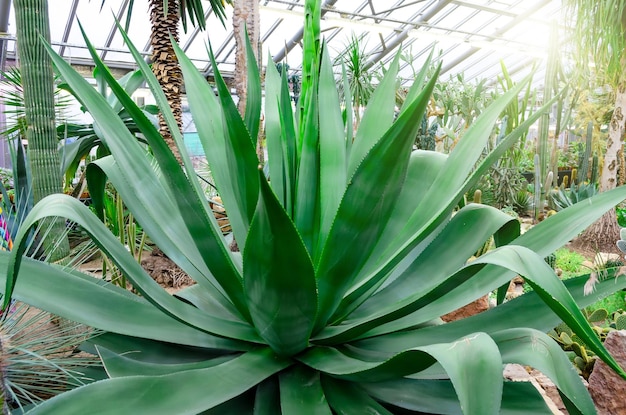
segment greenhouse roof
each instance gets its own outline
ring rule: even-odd
[[[419,69],[432,49],[443,63],[442,80],[462,74],[464,83],[486,78],[492,82],[502,73],[501,61],[515,80],[527,75],[534,64],[540,69],[534,78],[535,87],[541,85],[544,77],[542,69],[547,58],[551,27],[562,20],[561,1],[550,0],[324,0],[322,8],[322,34],[328,43],[331,56],[338,57],[354,36],[359,37],[366,52],[368,68],[375,70],[391,60],[400,46],[407,60],[403,60],[400,75],[403,79],[410,79],[414,69]],[[125,21],[129,0],[107,0],[102,8],[102,0],[50,0],[51,40],[57,51],[73,64],[90,64],[91,60],[79,30],[78,20],[82,23],[91,41],[99,50],[102,58],[112,67],[131,69],[135,66],[114,23],[114,15]],[[301,64],[301,44],[304,0],[261,0],[259,4],[264,65],[269,51],[276,63],[284,59],[292,70],[298,70]],[[232,32],[232,6],[227,6],[227,19],[225,28],[210,10],[206,14],[207,32],[190,28],[185,34],[181,28],[180,44],[202,72],[211,75],[205,45],[209,38],[222,73],[233,74],[235,43]],[[148,13],[148,0],[136,0],[128,34],[136,46],[148,56],[150,28]],[[5,38],[7,59],[15,59],[15,20],[11,7]],[[9,0],[0,0],[0,25],[4,7],[8,10]]]

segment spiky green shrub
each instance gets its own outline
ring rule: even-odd
[[[0,263],[9,267],[6,293],[62,315],[110,332],[93,341],[110,378],[67,392],[33,409],[31,414],[199,414],[409,413],[472,414],[549,414],[549,409],[531,384],[503,381],[502,364],[513,362],[535,367],[555,381],[571,413],[594,414],[594,405],[563,351],[544,332],[562,320],[577,331],[590,349],[623,375],[622,371],[600,343],[578,308],[592,301],[581,292],[585,279],[572,279],[565,286],[543,259],[626,196],[626,188],[598,194],[591,205],[575,205],[551,217],[520,236],[518,221],[492,207],[472,203],[455,212],[459,200],[539,115],[533,117],[505,137],[489,156],[477,163],[500,113],[525,85],[521,84],[504,94],[475,121],[450,155],[410,150],[435,81],[420,73],[396,119],[394,112],[397,57],[371,100],[353,140],[350,118],[344,126],[335,80],[326,48],[319,40],[320,2],[306,1],[302,103],[293,114],[286,83],[269,63],[265,81],[265,114],[270,181],[259,168],[255,152],[262,93],[257,70],[250,59],[246,115],[241,117],[219,72],[215,70],[218,97],[178,47],[177,52],[183,70],[190,107],[241,253],[230,252],[196,179],[164,97],[137,50],[127,41],[174,133],[186,163],[182,169],[150,122],[104,69],[112,89],[140,127],[151,147],[150,153],[134,139],[98,93],[51,50],[57,68],[94,117],[112,154],[89,165],[90,189],[96,207],[107,176],[150,238],[197,283],[172,297],[156,284],[89,210],[70,198],[55,195],[35,207],[27,223],[58,214],[81,224],[141,294],[141,298],[94,278],[20,257],[24,246],[19,236],[13,257],[0,253]],[[444,324],[438,317],[507,284],[517,273],[526,278],[535,291],[459,322]],[[470,256],[494,233],[497,248],[468,263]],[[594,299],[626,284],[598,282]]]

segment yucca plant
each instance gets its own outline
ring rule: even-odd
[[[96,217],[78,201],[62,195],[52,196],[36,206],[26,221],[30,225],[47,216],[62,216],[80,224],[140,292],[140,297],[86,275],[23,258],[23,230],[12,256],[0,253],[0,264],[8,267],[5,294],[109,332],[92,341],[110,378],[69,391],[34,408],[29,414],[305,414],[422,413],[451,414],[550,414],[548,407],[531,384],[503,381],[503,363],[531,365],[549,376],[558,387],[571,414],[594,414],[594,405],[565,354],[544,332],[564,320],[594,352],[623,376],[623,372],[602,345],[578,308],[626,285],[623,280],[598,282],[594,296],[583,296],[584,277],[562,283],[543,259],[626,196],[626,189],[619,188],[557,213],[520,236],[518,221],[492,207],[472,203],[455,212],[459,199],[544,111],[537,111],[477,164],[498,116],[525,85],[507,91],[477,118],[450,155],[410,149],[437,77],[420,72],[397,118],[394,109],[398,56],[373,96],[352,142],[351,120],[344,121],[327,47],[319,39],[320,2],[306,1],[303,86],[297,113],[292,112],[286,80],[268,63],[265,96],[269,181],[254,154],[262,99],[258,71],[250,59],[246,114],[242,119],[219,72],[215,70],[218,96],[177,46],[191,111],[241,253],[230,251],[193,172],[167,102],[135,47],[126,39],[174,133],[185,162],[181,168],[155,128],[94,56],[112,89],[145,135],[152,152],[141,146],[97,92],[49,48],[60,73],[92,113],[112,154],[89,165],[90,191],[99,210],[106,177],[113,184],[150,238],[197,283],[172,297],[155,283]],[[519,273],[535,290],[479,315],[445,325],[438,317],[507,284]],[[468,263],[468,259],[493,234],[497,248]]]

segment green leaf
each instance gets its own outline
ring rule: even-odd
[[[322,50],[322,56],[320,72],[319,99],[319,119],[324,121],[319,124],[320,184],[320,229],[318,246],[324,246],[347,184],[346,138],[342,119],[336,82],[327,48],[325,44]]]
[[[253,415],[273,415],[281,413],[280,408],[280,400],[278,380],[276,376],[267,379],[257,386],[255,400]]]
[[[394,379],[424,370],[437,361],[450,377],[465,414],[498,414],[502,392],[502,361],[496,343],[485,333],[474,333],[450,343],[442,344],[432,344],[402,351],[385,361],[375,361],[359,356],[357,351],[351,350],[350,356],[332,348],[319,347],[311,349],[297,359],[316,369],[333,376],[359,382],[376,382]],[[475,382],[475,376],[480,372],[481,382]]]
[[[265,77],[265,123],[266,143],[268,155],[269,173],[270,183],[277,197],[288,212],[292,211],[287,208],[287,202],[286,187],[289,173],[286,164],[287,155],[283,153],[283,142],[282,115],[280,111],[280,105],[282,84],[282,80],[270,55],[268,55]],[[290,111],[287,115],[291,118],[294,117]]]
[[[425,380],[404,379],[388,382],[362,384],[363,389],[377,400],[399,407],[414,411],[435,414],[446,414],[453,415],[466,414],[470,413],[462,411],[452,383],[448,380]],[[504,382],[503,387],[500,415],[551,415],[552,411],[547,406],[544,399],[533,385],[529,382]]]
[[[77,273],[71,273],[45,263],[25,258],[20,263],[19,282],[15,288],[13,298],[32,305],[56,315],[106,331],[181,344],[237,351],[250,349],[250,345],[239,341],[212,336],[195,329],[168,316],[140,297],[129,293],[125,290],[88,275]],[[0,266],[5,270],[9,265],[11,254],[7,252],[0,252]],[[1,273],[0,284],[5,284],[6,273]]]
[[[27,236],[30,229],[40,219],[57,216],[64,217],[82,226],[85,231],[89,234],[96,245],[108,256],[141,294],[158,309],[183,323],[210,334],[255,342],[261,341],[252,327],[245,323],[233,321],[229,321],[209,315],[171,296],[150,277],[136,260],[106,227],[88,208],[79,201],[66,195],[53,194],[41,200],[33,209],[21,227],[17,236],[10,266],[8,271],[7,280],[11,280],[18,274],[23,254],[27,247]]]
[[[217,366],[207,368],[190,370],[159,376],[133,376],[110,379],[89,384],[62,394],[45,402],[29,411],[30,415],[50,414],[81,415],[92,412],[97,407],[99,415],[119,414],[120,407],[111,402],[123,402],[123,412],[139,415],[193,415],[216,406],[236,397],[275,373],[289,366],[289,362],[278,358],[267,348],[248,353]]]
[[[280,373],[279,377],[281,410],[283,414],[298,414],[304,411],[308,414],[315,415],[331,415],[331,411],[327,404],[325,395],[320,382],[320,373],[300,365],[294,365],[288,370]]]
[[[263,176],[259,171],[261,186],[259,199],[243,254],[244,262],[244,285],[247,301],[254,324],[259,333],[279,355],[292,355],[307,347],[317,308],[317,292],[313,265],[304,245],[295,227],[273,193]]]
[[[552,380],[563,395],[583,414],[595,414],[595,406],[586,388],[581,381],[578,374],[566,355],[557,343],[544,333],[536,330],[521,328],[516,328],[491,334],[497,344],[504,363],[516,363],[535,368]]]
[[[322,253],[316,271],[318,278],[319,300],[319,312],[316,325],[317,330],[323,327],[334,312],[342,297],[370,255],[389,217],[388,212],[394,206],[405,179],[410,155],[410,150],[417,126],[413,121],[416,116],[420,117],[425,109],[436,78],[435,76],[406,112],[401,115],[380,141],[372,148],[351,179],[346,190]],[[395,166],[388,171],[381,166]],[[371,201],[370,195],[376,195],[377,199]],[[355,233],[354,229],[359,229],[360,233]]]
[[[183,72],[187,94],[193,118],[206,154],[215,152],[208,160],[214,178],[233,228],[235,239],[241,245],[245,244],[245,240],[254,211],[258,195],[257,169],[258,161],[253,140],[232,99],[230,92],[219,72],[215,69],[215,78],[218,91],[219,105],[215,98],[211,88],[191,61],[175,43],[173,45]],[[209,54],[213,68],[217,68],[212,51],[209,47]],[[213,116],[207,118],[207,108]]]
[[[387,322],[394,321],[419,309],[446,295],[450,289],[450,283],[454,287],[459,281],[446,282],[450,275],[459,270],[480,246],[495,232],[519,234],[519,221],[493,207],[476,204],[469,204],[454,215],[450,221],[422,253],[404,267],[392,281],[366,301],[341,324],[327,327],[315,338],[316,342],[323,339],[324,344],[349,341],[355,336]],[[462,237],[462,235],[472,235],[472,239]]]
[[[96,346],[97,352],[101,359],[107,373],[110,378],[115,378],[133,376],[159,376],[189,370],[202,369],[219,365],[236,358],[234,355],[218,357],[213,359],[197,362],[163,364],[162,362],[155,363],[136,360],[128,357],[134,353],[118,354],[100,346]]]
[[[260,118],[262,102],[262,92],[259,71],[256,58],[252,49],[249,37],[245,35],[246,59],[247,72],[246,97],[246,102],[244,118],[246,127],[255,146],[256,145],[259,133]],[[247,34],[247,26],[245,31]]]
[[[319,116],[318,91],[312,88],[307,96],[309,100],[306,106],[306,112],[303,119],[304,124],[300,127],[302,135],[300,157],[298,166],[294,212],[294,222],[311,256],[315,257],[317,248],[316,244],[318,240],[320,208],[319,204],[320,180],[319,172],[320,168],[319,139]],[[311,75],[317,84],[318,75],[315,73]]]
[[[343,382],[328,376],[323,376],[321,379],[325,395],[331,407],[335,413],[342,415],[360,415],[364,414],[379,415],[393,415],[391,413],[352,382]]]
[[[399,63],[400,51],[398,51],[388,70],[383,79],[372,95],[367,107],[364,112],[361,122],[358,129],[349,155],[347,177],[350,178],[356,173],[358,167],[363,161],[374,146],[386,135],[394,120],[395,102],[397,75],[399,68]],[[436,74],[433,78],[437,78]]]

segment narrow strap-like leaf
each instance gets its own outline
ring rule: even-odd
[[[304,410],[307,414],[316,415],[331,415],[331,411],[326,400],[320,381],[320,373],[310,369],[302,365],[294,365],[286,371],[279,374],[281,409],[283,415],[294,415],[301,414]]]
[[[106,331],[174,343],[203,347],[238,351],[249,349],[251,345],[238,341],[209,335],[170,317],[145,300],[122,289],[88,275],[73,273],[25,257],[20,263],[19,280],[12,298],[34,305],[53,314]],[[0,264],[4,270],[9,265],[11,254],[7,252],[0,252]],[[8,273],[1,273],[0,284],[4,283]],[[54,297],[49,294],[54,291],[59,291]],[[58,290],[59,285],[65,289]]]
[[[247,77],[246,94],[246,103],[244,119],[247,129],[254,144],[256,145],[259,133],[259,129],[261,109],[261,103],[262,92],[258,66],[257,61],[251,46],[249,37],[245,36]]]
[[[294,222],[311,256],[315,257],[317,247],[319,227],[320,203],[319,194],[320,190],[320,178],[319,174],[320,166],[319,129],[319,114],[318,91],[312,88],[307,96],[309,101],[306,106],[306,111],[301,128],[301,149],[297,175],[294,214]],[[317,72],[311,75],[317,85]]]
[[[132,282],[134,287],[153,305],[169,316],[200,330],[215,335],[253,342],[261,342],[252,327],[242,322],[227,321],[207,314],[175,298],[168,293],[151,278],[136,260],[95,215],[84,205],[78,200],[65,195],[53,194],[41,200],[33,209],[19,231],[12,257],[12,263],[8,271],[7,280],[11,279],[18,273],[23,254],[27,248],[26,237],[31,227],[43,218],[57,216],[66,218],[82,226],[85,231],[89,234],[96,245],[111,259],[124,275]]]
[[[157,376],[170,374],[187,370],[202,369],[219,365],[229,361],[237,357],[237,355],[223,356],[197,362],[177,363],[148,362],[131,359],[132,354],[119,354],[100,346],[95,347],[101,359],[108,376],[112,378],[131,376]]]
[[[297,358],[310,366],[325,373],[344,379],[360,382],[376,382],[394,379],[416,373],[429,367],[436,361],[441,365],[452,381],[462,407],[464,414],[498,414],[502,393],[502,362],[499,351],[494,341],[485,333],[474,333],[450,343],[442,344],[433,344],[405,350],[384,361],[373,361],[369,359],[360,359],[357,352],[351,351],[350,355],[342,353],[334,348],[314,348]],[[481,373],[481,382],[476,382],[475,373]]]
[[[388,403],[393,406],[420,413],[431,413],[451,415],[468,414],[462,410],[453,385],[449,380],[427,380],[403,379],[379,383],[365,383],[361,386],[368,394],[380,401]],[[504,382],[503,387],[500,415],[549,415],[554,414],[547,405],[543,397],[530,382]],[[480,384],[479,379],[474,379],[475,383]]]
[[[437,299],[443,297],[462,280],[448,281],[450,275],[459,270],[488,237],[497,232],[511,232],[519,235],[519,221],[496,209],[485,205],[470,204],[458,212],[429,246],[390,283],[366,301],[341,324],[326,327],[316,338],[316,340],[324,339],[325,344],[330,341],[334,343],[348,341],[359,333],[363,333],[379,325],[396,320],[432,303]],[[471,242],[461,235],[472,235]]]
[[[273,376],[265,380],[256,387],[254,410],[252,415],[273,415],[280,414],[280,394],[277,376]]]
[[[395,204],[405,179],[412,145],[417,126],[413,120],[424,112],[434,85],[435,76],[420,95],[370,151],[351,179],[340,205],[316,270],[318,279],[319,299],[318,329],[324,326],[372,252],[389,218],[388,212]],[[370,200],[375,194],[378,200]],[[355,228],[361,230],[358,234],[354,232]]]
[[[218,92],[219,101],[224,118],[226,160],[217,165],[211,165],[212,171],[221,168],[227,168],[231,171],[230,181],[217,188],[221,192],[223,186],[232,186],[237,200],[232,201],[223,199],[227,214],[239,215],[244,229],[233,230],[237,243],[244,245],[248,227],[254,213],[259,191],[257,178],[258,159],[256,153],[255,142],[241,117],[234,102],[229,89],[219,71],[212,49],[209,44],[208,52],[214,72],[214,76]],[[188,97],[193,93],[200,100],[206,95],[206,89],[210,89],[191,61],[175,43],[174,48],[181,65],[185,79],[194,79],[193,83],[188,86],[187,91]],[[193,115],[195,110],[194,122],[200,122],[206,115],[203,107],[191,105]],[[205,86],[200,90],[203,81]],[[192,93],[191,89],[197,89]]]
[[[347,177],[349,178],[354,175],[358,167],[371,149],[387,132],[394,120],[397,75],[399,68],[399,63],[400,51],[398,51],[395,57],[381,82],[374,92],[365,110],[360,124],[357,130],[353,145],[349,154]]]
[[[586,387],[582,383],[579,376],[567,356],[556,342],[544,333],[536,330],[523,328],[517,328],[494,333],[492,337],[498,346],[504,363],[515,363],[535,368],[552,380],[562,394],[583,414],[595,414],[595,406]]]
[[[344,415],[360,415],[364,414],[379,415],[393,415],[391,413],[356,385],[352,382],[344,382],[328,376],[322,376],[321,380],[325,395],[331,407],[336,413]]]
[[[316,284],[312,262],[300,237],[293,223],[274,195],[264,178],[259,171],[261,187],[257,209],[251,225],[244,251],[244,285],[248,306],[255,326],[261,336],[279,354],[292,355],[307,347],[317,308],[317,297]]]
[[[319,88],[319,115],[320,123],[319,127],[320,165],[320,229],[318,246],[324,246],[347,183],[346,139],[335,78],[332,68],[327,46],[323,44]]]
[[[475,331],[480,330],[490,334],[507,329],[523,327],[530,328],[545,332],[553,328],[561,322],[561,318],[551,311],[550,307],[533,291],[494,308],[470,317],[449,323],[424,327],[415,327],[420,321],[422,316],[411,315],[396,325],[389,324],[385,331],[378,332],[374,330],[369,334],[373,337],[351,343],[357,347],[382,353],[397,352],[415,346],[451,341]],[[589,277],[585,275],[563,281],[579,307],[583,308],[611,294],[617,290],[626,288],[626,279],[622,278],[614,280],[609,273],[608,278],[597,283],[594,295],[584,295],[583,288]],[[457,295],[464,298],[474,298],[489,290],[489,285],[482,281],[475,281],[472,285],[453,292],[448,296]],[[432,315],[439,316],[447,312],[447,302],[455,299],[446,298],[447,301],[439,301],[432,306]]]
[[[285,154],[283,154],[282,135],[283,135],[281,117],[279,102],[281,98],[282,79],[276,68],[270,54],[268,58],[265,75],[265,123],[266,145],[268,154],[269,176],[271,186],[282,205],[287,209],[285,189],[286,183]],[[292,117],[291,113],[287,114]]]
[[[123,412],[139,415],[194,415],[217,406],[236,397],[275,373],[290,365],[289,362],[275,357],[268,348],[250,352],[217,366],[201,369],[189,370],[161,376],[133,376],[110,379],[93,383],[57,396],[32,409],[29,413],[33,415],[49,414],[82,415],[92,412],[97,407],[101,415],[116,415],[120,413],[120,406],[110,404],[118,400],[124,403]]]

